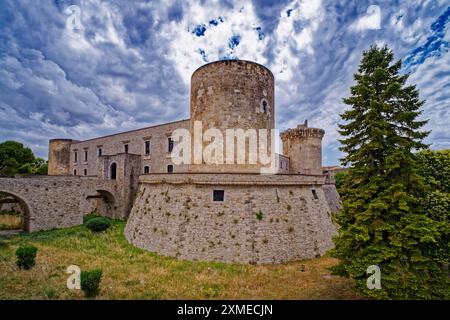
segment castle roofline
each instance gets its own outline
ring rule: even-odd
[[[274,76],[271,70],[267,67],[263,65],[253,61],[248,60],[230,59],[226,59],[224,60],[219,60],[211,62],[209,62],[203,65],[198,68],[192,73],[191,78],[192,79],[195,74],[200,70],[204,68],[213,64],[228,63],[247,64],[253,64],[261,67],[267,70],[273,79],[274,79]]]
[[[190,121],[189,117],[188,119],[179,120],[171,122],[160,124],[150,126],[131,130],[103,136],[92,138],[85,140],[73,140],[75,144],[76,143],[81,143],[88,142],[94,140],[116,136],[118,135],[130,133],[153,128],[177,123],[181,122]],[[56,140],[62,140],[60,139],[52,139],[49,141]],[[72,139],[68,139],[66,140],[70,140]]]

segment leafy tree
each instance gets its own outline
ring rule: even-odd
[[[11,175],[18,173],[25,174],[47,174],[47,165],[46,161],[41,158],[35,157],[31,149],[25,146],[21,143],[14,141],[6,141],[0,144],[0,175],[6,176]]]
[[[393,52],[386,47],[381,48],[374,46],[364,53],[358,71],[355,75],[356,84],[351,88],[351,96],[343,101],[352,108],[341,115],[345,123],[338,126],[343,137],[341,150],[347,154],[341,161],[344,166],[350,166],[340,192],[344,208],[334,217],[340,226],[339,233],[334,239],[335,247],[331,253],[341,261],[332,269],[337,274],[353,278],[359,290],[370,297],[402,299],[415,298],[445,298],[449,291],[445,292],[440,284],[448,285],[448,279],[445,275],[445,264],[434,255],[436,244],[441,242],[448,230],[448,225],[432,217],[420,206],[422,197],[426,192],[426,186],[416,167],[416,157],[413,152],[428,148],[422,141],[429,133],[420,130],[426,122],[417,120],[424,101],[420,100],[418,91],[414,85],[406,85],[408,75],[400,75],[401,61],[393,62]],[[380,267],[382,276],[381,281],[382,289],[367,289],[367,268],[372,264]]]
[[[421,198],[421,206],[425,209],[428,216],[435,220],[440,221],[446,226],[447,233],[436,243],[433,249],[430,253],[435,261],[439,261],[448,268],[450,261],[450,249],[449,245],[450,235],[450,150],[441,150],[437,151],[427,150],[417,153],[417,163],[418,173],[423,177],[427,186],[427,193]],[[440,286],[443,291],[447,290],[447,295],[450,290],[449,279],[447,276],[446,280],[435,285]]]
[[[335,184],[336,188],[338,191],[339,192],[344,183],[344,180],[347,174],[347,172],[345,171],[340,171],[335,174]]]

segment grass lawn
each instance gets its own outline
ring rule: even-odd
[[[69,290],[66,286],[67,277],[66,268],[70,265],[78,265],[83,271],[101,267],[103,274],[98,299],[358,299],[352,281],[329,275],[328,268],[337,262],[328,256],[315,259],[277,265],[258,266],[250,265],[233,265],[218,263],[179,261],[173,258],[162,257],[134,247],[127,242],[123,235],[124,221],[114,221],[106,233],[94,234],[84,226],[57,230],[28,233],[6,237],[0,235],[0,299],[80,299],[84,297],[80,290]],[[19,270],[16,264],[15,250],[21,243],[30,243],[38,248],[35,267],[29,271]]]

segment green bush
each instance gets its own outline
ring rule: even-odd
[[[107,230],[110,226],[110,221],[106,218],[100,217],[96,217],[98,218],[93,218],[89,220],[86,224],[86,227],[93,232],[101,232]]]
[[[100,269],[93,269],[95,270],[87,271],[82,271],[80,276],[80,280],[81,288],[84,292],[86,297],[95,297],[99,292],[99,288],[101,280],[102,274],[102,270]]]
[[[16,251],[17,261],[16,263],[19,268],[27,270],[32,268],[35,264],[35,259],[37,252],[37,248],[33,246],[29,245],[19,247]]]

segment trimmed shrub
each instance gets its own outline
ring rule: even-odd
[[[110,226],[110,221],[107,219],[102,217],[99,217],[90,219],[89,220],[86,224],[86,227],[93,232],[101,232],[107,230]]]
[[[87,271],[82,271],[80,277],[80,282],[81,288],[84,292],[86,297],[95,297],[99,292],[99,288],[101,280],[102,274],[102,270],[100,269],[93,269],[95,270]]]
[[[32,268],[35,264],[35,259],[37,252],[37,248],[33,246],[29,245],[26,245],[19,247],[16,251],[17,260],[16,263],[19,268],[27,270]]]

